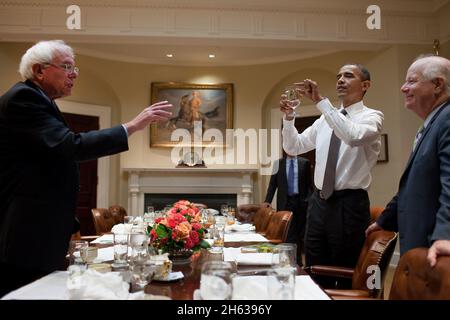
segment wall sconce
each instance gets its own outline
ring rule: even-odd
[[[435,39],[433,43],[433,47],[435,55],[439,56],[440,42],[438,39]]]

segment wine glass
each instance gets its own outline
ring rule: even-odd
[[[289,85],[284,89],[284,93],[286,96],[287,101],[288,99],[288,105],[294,110],[299,106],[301,102],[300,97],[301,99],[301,95],[298,89],[295,85]]]

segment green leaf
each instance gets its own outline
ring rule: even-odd
[[[164,225],[160,224],[159,223],[156,229],[157,230],[155,230],[159,238],[167,238],[169,235],[169,233],[167,229]]]
[[[210,244],[206,241],[205,240],[201,240],[200,245],[200,247],[205,249],[210,248]]]

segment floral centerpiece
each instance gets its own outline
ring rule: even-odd
[[[201,222],[201,214],[199,209],[192,203],[186,200],[179,200],[165,213],[165,217],[156,218],[154,225],[148,227],[151,243],[154,248],[159,249],[170,254],[177,252],[188,252],[197,251],[203,248],[208,248],[209,244],[203,239],[206,231]]]

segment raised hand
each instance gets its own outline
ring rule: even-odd
[[[127,129],[129,136],[135,132],[143,129],[149,124],[153,122],[163,121],[167,121],[172,114],[172,113],[166,110],[174,106],[166,101],[160,101],[146,108],[137,116],[132,120],[124,124]]]

